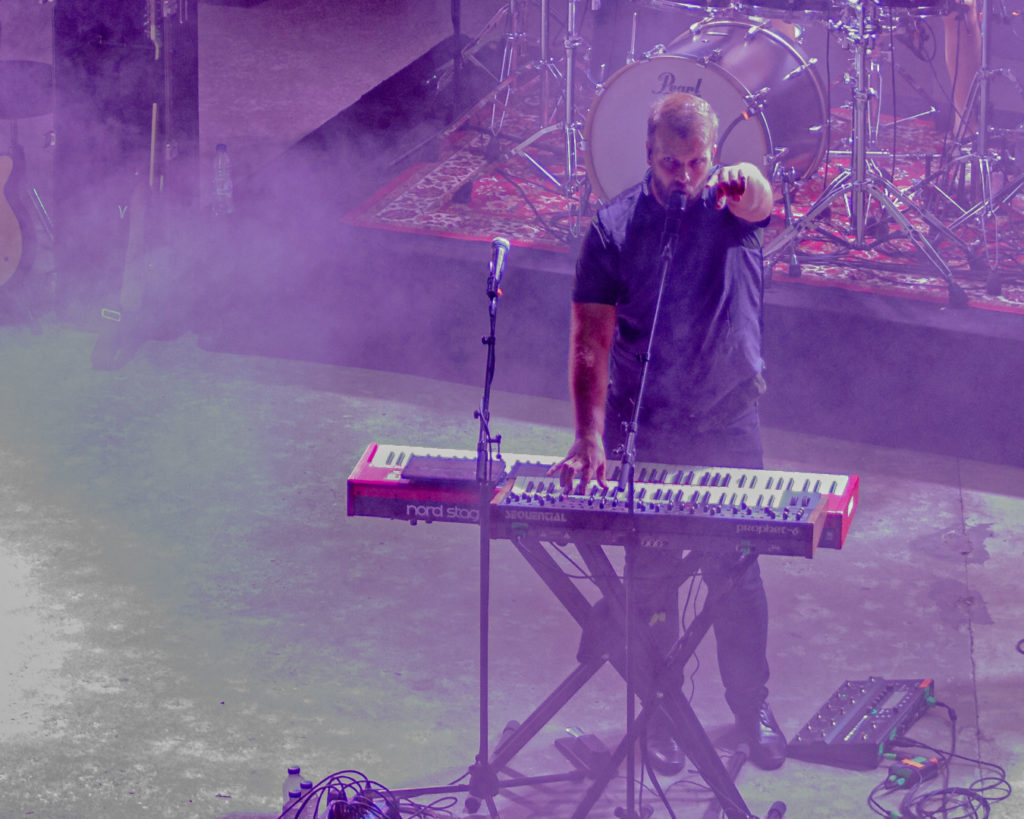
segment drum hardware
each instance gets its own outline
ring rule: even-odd
[[[796,186],[797,180],[795,172],[791,167],[781,170],[780,178],[783,200],[785,226],[789,229],[794,223],[792,208],[792,192]],[[789,248],[788,275],[794,278],[799,277],[800,273],[799,262],[796,253],[796,243],[792,243]],[[770,280],[772,266],[767,265],[767,274]]]
[[[857,3],[847,0],[851,21],[847,17],[841,28],[853,54],[853,72],[851,77],[852,111],[851,162],[826,188],[804,216],[782,230],[765,248],[765,257],[769,262],[788,252],[791,266],[800,236],[824,215],[838,199],[845,200],[852,222],[853,240],[845,243],[845,251],[869,249],[868,237],[869,227],[876,235],[881,222],[869,226],[870,204],[875,203],[891,221],[896,223],[946,283],[951,305],[961,307],[967,304],[966,294],[954,280],[949,266],[920,229],[915,226],[897,204],[914,211],[934,233],[949,239],[966,250],[967,246],[926,209],[918,206],[905,196],[868,159],[869,125],[869,109],[876,95],[868,86],[868,60],[877,32],[874,19],[868,15],[871,2]]]
[[[526,37],[521,11],[522,0],[511,0],[488,23],[479,39],[505,21],[506,33],[498,84],[459,119],[445,129],[445,137],[461,129],[490,105],[490,124],[482,129],[491,138],[483,150],[486,161],[494,164],[503,163],[516,156],[521,157],[545,180],[557,188],[566,198],[570,235],[579,236],[585,185],[578,156],[582,140],[582,124],[576,116],[576,52],[585,45],[576,25],[579,0],[568,0],[568,13],[564,40],[566,67],[561,71],[549,50],[549,0],[540,0],[540,58],[522,67],[522,43]],[[526,99],[526,89],[535,87],[539,81],[540,128],[526,138],[510,137],[516,141],[512,148],[502,149],[500,141],[517,98]],[[564,169],[561,176],[548,168],[530,150],[540,139],[560,131],[564,133]],[[557,95],[551,94],[553,81],[562,89]]]
[[[636,61],[636,53],[639,25],[639,13],[634,10],[631,21],[631,27],[630,44],[626,58],[626,64],[629,65]],[[604,67],[602,65],[602,75],[601,80],[604,81],[603,70]]]
[[[491,109],[490,132],[495,138],[504,126],[504,113],[510,103],[515,79],[518,75],[522,46],[526,37],[520,4],[521,0],[508,0],[507,4],[499,10],[488,26],[500,22],[504,17],[505,27],[504,43],[501,64],[497,78],[498,90]],[[503,102],[498,101],[502,93],[504,97]],[[546,13],[543,24],[546,25]],[[546,43],[542,42],[542,47],[546,47]]]
[[[718,115],[720,124],[717,161],[724,163],[747,161],[760,165],[769,177],[791,166],[798,181],[807,179],[817,170],[825,151],[826,94],[815,65],[794,42],[765,25],[736,20],[701,20],[666,46],[655,46],[642,58],[618,70],[599,90],[588,113],[584,134],[586,175],[599,201],[607,201],[641,179],[646,171],[646,123],[652,98],[675,91],[698,93],[708,100]]]
[[[1001,289],[997,252],[998,244],[998,211],[1009,205],[1024,187],[1024,174],[1014,174],[1006,156],[990,147],[990,138],[997,135],[989,121],[991,81],[999,76],[1012,83],[1024,95],[1018,80],[1009,69],[991,67],[991,27],[993,16],[989,0],[981,0],[981,43],[980,64],[971,82],[952,148],[943,158],[943,166],[937,173],[929,175],[915,188],[925,191],[925,196],[960,214],[948,224],[954,230],[975,221],[981,232],[983,249],[994,255],[973,267],[986,275],[986,293],[999,296]],[[1006,181],[993,194],[992,178],[994,169],[1002,171]],[[977,107],[977,135],[972,141],[970,132],[971,114]],[[938,183],[941,179],[953,192],[949,192]],[[960,206],[965,200],[969,207]]]
[[[546,56],[547,26],[549,0],[541,0],[542,36],[542,50],[541,69],[545,72],[542,79],[547,80],[547,70],[563,82],[562,100],[563,104],[561,121],[552,122],[545,107],[547,103],[546,94],[542,91],[542,109],[541,128],[506,152],[500,159],[506,160],[514,156],[521,156],[545,179],[557,188],[567,199],[568,225],[570,236],[580,236],[584,182],[578,156],[583,139],[581,123],[576,114],[577,52],[585,45],[578,28],[578,0],[568,0],[566,30],[564,38],[565,58],[564,71],[558,72],[557,67]],[[562,130],[564,143],[564,169],[561,175],[549,169],[528,151],[537,141]]]

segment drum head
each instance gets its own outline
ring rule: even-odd
[[[796,45],[778,33],[744,21],[707,20],[670,44],[667,53],[623,67],[613,76],[592,103],[585,127],[585,161],[591,186],[601,200],[606,202],[642,178],[647,167],[646,130],[650,106],[661,96],[682,90],[706,99],[719,116],[717,163],[730,164],[745,161],[759,166],[770,178],[778,167],[792,169],[799,180],[813,174],[824,155],[825,89],[812,64]]]
[[[592,188],[602,201],[607,201],[642,179],[648,166],[646,148],[648,115],[653,102],[660,96],[679,91],[693,93],[708,100],[720,119],[717,161],[726,164],[748,161],[763,167],[770,151],[764,125],[759,115],[750,115],[744,100],[745,91],[730,75],[711,63],[705,65],[684,57],[667,55],[656,57],[624,67],[612,77],[592,104],[585,128],[585,162]]]

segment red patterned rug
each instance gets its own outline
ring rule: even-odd
[[[987,200],[972,191],[978,165],[953,159],[928,121],[918,120],[897,125],[881,120],[868,178],[902,216],[886,215],[887,208],[875,202],[867,209],[858,240],[848,196],[837,196],[825,212],[800,220],[819,200],[826,186],[849,168],[849,110],[834,110],[824,144],[830,150],[791,194],[792,218],[800,227],[795,242],[772,254],[772,281],[778,285],[834,287],[949,304],[950,288],[942,268],[928,261],[929,251],[946,266],[956,287],[972,307],[1024,314],[1024,203],[1012,188],[1016,180],[993,172],[990,183],[997,194]],[[360,226],[487,243],[500,234],[516,245],[565,253],[599,202],[587,183],[585,155],[580,153],[579,195],[567,198],[560,184],[567,161],[563,128],[554,126],[545,133],[537,118],[523,112],[531,105],[494,105],[486,99],[442,137],[436,159],[409,167],[346,217],[347,222]],[[764,241],[769,250],[785,226],[785,209],[780,201]],[[852,190],[863,190],[863,182],[851,178]],[[555,178],[546,180],[538,165]],[[795,249],[798,268],[790,266]]]

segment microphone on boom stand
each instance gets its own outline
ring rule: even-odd
[[[510,250],[510,243],[508,239],[501,237],[497,237],[492,240],[492,257],[489,268],[489,274],[487,284],[487,296],[492,299],[500,295],[500,285],[505,267],[507,254]]]

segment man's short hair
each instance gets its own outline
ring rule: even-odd
[[[682,139],[687,140],[697,137],[703,139],[707,145],[713,145],[717,142],[718,118],[710,104],[703,98],[684,92],[675,92],[660,98],[652,105],[648,119],[648,141],[652,140],[656,130],[661,124],[666,126]]]

